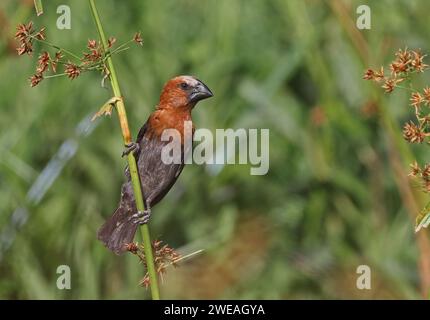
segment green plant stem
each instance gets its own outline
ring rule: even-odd
[[[108,68],[110,73],[108,78],[110,78],[114,95],[121,98],[116,104],[119,119],[123,137],[124,144],[128,144],[132,141],[128,124],[126,113],[126,111],[112,59],[110,56],[107,59]],[[150,281],[150,286],[152,298],[154,300],[160,300],[157,275],[155,269],[152,247],[148,225],[144,224],[140,229],[143,238],[145,258]],[[133,153],[129,153],[127,157],[136,204],[137,210],[144,212],[145,208],[141,188],[139,175],[137,169],[136,160]],[[91,11],[103,46],[107,51],[107,43],[100,19],[94,0],[89,0]]]
[[[42,0],[34,0],[34,4],[37,15],[38,16],[42,15],[44,10],[43,9]]]

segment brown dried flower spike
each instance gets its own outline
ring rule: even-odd
[[[43,79],[43,75],[41,73],[37,73],[33,75],[29,78],[31,87],[33,87],[39,84]]]
[[[22,55],[26,53],[30,55],[33,51],[33,41],[39,41],[45,46],[53,48],[57,50],[53,59],[46,50],[39,55],[35,74],[30,77],[30,83],[32,87],[36,86],[44,79],[60,76],[66,76],[72,80],[78,77],[84,72],[89,71],[97,71],[103,74],[102,85],[110,73],[106,64],[106,58],[113,54],[116,54],[127,49],[126,45],[130,42],[134,41],[142,46],[143,40],[140,33],[136,33],[132,39],[114,49],[110,50],[117,41],[115,37],[109,37],[107,43],[107,51],[100,42],[92,39],[88,40],[87,45],[87,51],[80,56],[64,48],[59,49],[58,45],[46,41],[45,28],[43,27],[38,31],[34,30],[33,21],[26,24],[21,24],[17,26],[15,37],[19,42],[17,50],[18,55]],[[50,69],[53,73],[57,73],[57,67],[59,64],[64,65],[64,73],[44,75]],[[61,60],[65,54],[66,60]]]
[[[20,46],[16,49],[18,54],[19,55],[23,55],[24,53],[31,54],[33,50],[32,45],[31,38],[29,37],[33,30],[32,31],[33,25],[34,24],[30,21],[27,25],[23,24],[18,25],[17,27],[17,31],[15,35],[15,38],[19,40],[20,44]]]
[[[371,69],[367,69],[364,74],[363,79],[368,80],[372,80],[378,82],[385,81],[381,87],[385,90],[386,93],[392,93],[399,83],[405,80],[409,77],[411,73],[418,72],[422,72],[429,67],[428,65],[423,63],[423,58],[426,57],[419,52],[420,51],[415,51],[406,49],[402,50],[400,49],[395,55],[395,60],[390,63],[391,76],[385,76],[383,67],[381,67],[380,71],[376,71]]]
[[[157,274],[162,278],[166,271],[167,266],[172,265],[175,267],[177,266],[177,262],[181,257],[179,253],[178,253],[167,245],[162,245],[162,241],[156,240],[152,243],[154,255],[154,261]],[[147,269],[146,262],[144,252],[144,246],[136,243],[131,243],[126,245],[126,250],[138,256],[140,260]],[[150,284],[149,275],[147,272],[144,277],[139,284],[148,288]]]
[[[111,48],[114,44],[116,42],[116,38],[112,37],[110,37],[107,42],[108,48]]]
[[[421,169],[416,161],[414,161],[411,165],[410,163],[411,171],[408,175],[409,176],[416,177],[421,174]]]
[[[65,72],[69,78],[73,80],[74,79],[78,77],[81,73],[81,69],[78,65],[74,64],[69,61],[66,65]]]
[[[411,105],[416,108],[419,108],[424,101],[424,97],[418,92],[413,92],[415,93],[412,93],[410,100],[411,101]]]
[[[382,88],[384,88],[386,93],[391,93],[397,85],[399,83],[405,80],[404,78],[398,78],[394,77],[392,78],[386,79],[385,83],[382,86]]]
[[[423,63],[423,58],[426,56],[421,54],[421,52],[413,51],[412,51],[412,53],[414,56],[411,63],[412,67],[418,72],[423,72],[427,67],[428,69],[429,65]]]
[[[37,73],[41,73],[45,72],[48,68],[50,59],[49,53],[45,51],[39,56],[38,61],[38,66],[36,70]]]
[[[143,46],[143,40],[141,36],[141,34],[142,33],[138,32],[134,35],[133,39],[136,43],[142,46]]]
[[[413,143],[421,143],[423,142],[426,135],[419,127],[412,122],[411,122],[404,124],[403,131],[403,136],[408,142]]]
[[[20,42],[20,46],[16,49],[18,54],[18,55],[22,55],[26,53],[30,55],[33,51],[33,47],[32,43],[34,38],[41,40],[46,40],[45,31],[45,27],[41,28],[38,32],[34,32],[33,27],[33,22],[31,21],[27,24],[20,24],[17,26],[17,30],[15,34],[15,38]]]
[[[409,166],[411,167],[411,171],[408,176],[413,176],[411,177],[419,178],[421,181],[422,190],[427,193],[429,193],[430,191],[430,164],[425,164],[423,168],[422,168],[418,165],[416,161]]]

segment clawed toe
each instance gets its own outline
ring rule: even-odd
[[[151,210],[145,210],[144,212],[140,211],[137,213],[132,215],[130,218],[131,219],[133,223],[141,225],[146,224],[148,223],[151,215]]]
[[[127,155],[131,152],[135,151],[139,151],[140,146],[139,145],[139,144],[135,142],[131,142],[131,143],[125,145],[126,148],[125,149],[122,154],[122,158],[123,157]]]

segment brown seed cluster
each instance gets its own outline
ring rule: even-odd
[[[181,258],[180,254],[166,244],[163,245],[163,242],[159,240],[153,240],[152,247],[154,255],[154,262],[157,273],[161,279],[166,272],[167,266],[172,265],[176,268],[178,260]],[[146,270],[147,269],[145,256],[144,251],[144,246],[137,243],[131,243],[126,245],[126,250],[138,256],[140,261],[144,264]],[[148,288],[150,284],[150,280],[148,271],[140,282],[140,285],[144,286]]]
[[[30,55],[33,51],[33,39],[41,40],[45,40],[45,27],[42,28],[37,32],[33,30],[33,22],[31,21],[27,24],[20,24],[17,26],[17,30],[15,34],[15,38],[19,41],[20,45],[16,50],[17,50],[18,55],[22,55],[26,53]]]
[[[136,43],[142,46],[143,46],[143,40],[141,36],[141,34],[142,33],[138,32],[134,35],[133,39]]]
[[[399,49],[395,55],[395,59],[390,64],[390,75],[385,75],[383,66],[379,70],[367,69],[362,79],[368,80],[372,80],[379,83],[382,83],[381,87],[385,90],[386,93],[391,93],[398,85],[400,83],[408,79],[412,73],[424,72],[429,66],[423,62],[425,56],[419,51],[405,49],[403,50]]]
[[[88,40],[87,47],[89,50],[89,52],[84,52],[83,54],[82,63],[85,65],[89,65],[94,64],[100,61],[104,55],[104,51],[103,47],[100,43],[95,40]],[[113,41],[111,45],[112,45],[114,41]]]
[[[36,73],[30,77],[30,85],[33,87],[40,83],[44,78],[43,76],[45,72],[49,70],[50,67],[52,71],[51,72],[56,73],[58,61],[62,58],[62,54],[60,51],[56,52],[54,58],[51,58],[48,52],[44,51],[43,53],[39,55],[38,59],[38,63],[36,69]]]
[[[411,171],[408,175],[417,178],[419,178],[421,181],[422,190],[427,193],[430,193],[430,164],[425,164],[424,167],[420,167],[416,161],[410,165],[411,169]]]
[[[69,61],[65,66],[65,72],[69,78],[73,80],[74,79],[78,77],[81,73],[81,67],[77,65],[72,63]]]
[[[425,87],[422,92],[416,91],[412,92],[410,99],[410,104],[414,109],[416,120],[416,124],[412,122],[406,123],[403,129],[403,135],[406,140],[411,143],[422,143],[426,138],[430,136],[430,126],[429,128],[430,120],[430,87]]]
[[[31,87],[33,87],[39,84],[43,79],[43,75],[41,73],[37,73],[33,75],[29,78]]]
[[[106,58],[110,55],[126,49],[125,45],[133,41],[140,45],[143,45],[143,40],[140,33],[136,33],[131,40],[114,49],[112,48],[116,42],[116,38],[110,36],[107,41],[106,49],[105,51],[103,44],[95,40],[88,40],[87,47],[87,51],[83,52],[82,57],[74,54],[65,49],[61,49],[55,53],[53,59],[47,51],[42,52],[39,56],[35,74],[30,77],[30,85],[33,87],[37,85],[44,79],[56,76],[66,76],[72,80],[78,77],[85,71],[100,71],[103,76],[103,81],[109,77],[109,71],[106,62]],[[45,27],[36,32],[33,28],[33,22],[26,24],[22,24],[18,25],[15,37],[20,44],[17,50],[18,55],[22,55],[26,53],[30,55],[33,51],[33,41],[40,41],[45,45],[58,49],[57,46],[46,41]],[[64,66],[64,72],[56,75],[58,63]],[[45,75],[50,69],[53,74]],[[62,60],[63,56],[67,59]]]
[[[409,82],[410,86],[405,88],[412,91],[409,99],[410,105],[413,109],[416,120],[405,123],[403,127],[403,138],[410,143],[422,143],[426,141],[430,144],[430,87],[426,87],[421,90],[412,89],[411,76],[416,73],[421,73],[428,69],[429,65],[425,64],[423,60],[425,56],[419,51],[405,49],[403,50],[398,50],[395,56],[395,60],[390,63],[390,75],[385,75],[383,67],[378,70],[369,69],[365,71],[363,78],[367,80],[371,80],[379,83],[386,93],[392,93],[396,88],[400,88],[399,83],[405,81]],[[420,167],[416,161],[410,165],[411,169],[410,176],[420,179],[420,183],[424,192],[430,193],[430,163]]]
[[[395,54],[395,58],[390,64],[390,75],[385,75],[383,66],[379,70],[367,69],[362,77],[367,80],[372,80],[380,84],[386,93],[390,93],[399,87],[399,83],[406,81],[410,82],[412,74],[424,72],[429,66],[423,62],[425,56],[420,51],[404,49],[404,50],[399,49]],[[411,121],[405,124],[403,128],[403,136],[409,143],[423,143],[430,134],[430,108],[430,95],[430,88],[426,87],[422,91],[416,90],[412,90],[410,97],[410,104],[414,109],[416,122]],[[412,88],[406,88],[410,90]]]
[[[127,246],[125,247],[126,251],[128,251],[134,254],[138,254],[137,253],[139,249],[138,244],[136,243],[130,243],[125,245]]]
[[[413,143],[422,143],[427,135],[429,134],[424,133],[422,129],[411,121],[411,122],[405,124],[403,128],[403,136],[408,142]]]

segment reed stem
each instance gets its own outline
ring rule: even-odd
[[[115,104],[120,123],[124,144],[129,144],[132,140],[129,128],[125,107],[116,73],[111,55],[106,60],[109,71],[109,76],[111,83],[114,96],[122,98]],[[144,250],[147,268],[150,280],[150,287],[151,295],[153,300],[158,300],[160,299],[157,275],[155,268],[150,235],[148,225],[144,224],[140,229],[144,244]],[[144,212],[145,208],[141,189],[139,173],[138,175],[136,160],[132,152],[130,152],[127,157],[136,204],[137,210]],[[106,52],[108,48],[106,38],[94,0],[89,0],[91,11],[99,34],[100,40]]]

